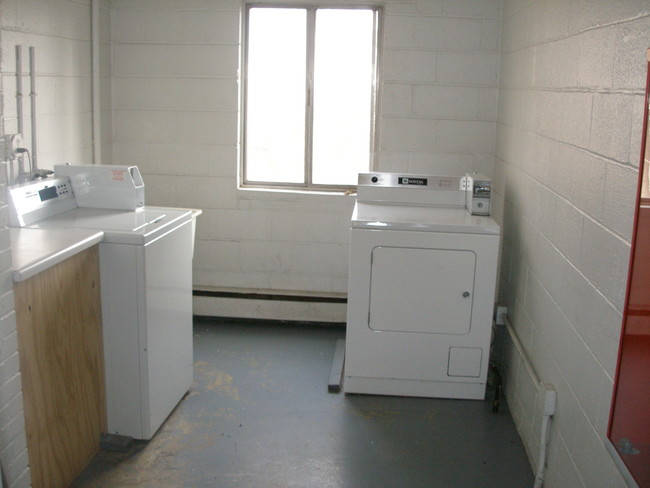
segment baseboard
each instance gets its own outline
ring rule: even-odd
[[[340,324],[346,322],[347,306],[347,298],[340,294],[303,294],[288,292],[264,291],[254,290],[207,289],[195,289],[193,293],[193,314],[199,316],[206,316],[287,321],[333,323]]]

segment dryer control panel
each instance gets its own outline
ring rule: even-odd
[[[465,177],[453,176],[423,175],[391,173],[360,173],[358,179],[358,186],[368,188],[372,187],[389,188],[398,188],[416,190],[436,190],[459,191],[465,190],[466,186]],[[406,194],[401,196],[406,199]]]
[[[375,173],[359,173],[358,178],[358,191],[357,202],[384,203],[449,207],[464,207],[473,215],[490,216],[491,179],[482,173],[468,173],[464,176],[448,176],[373,172]]]

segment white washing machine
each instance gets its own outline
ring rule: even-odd
[[[99,245],[104,357],[106,382],[106,400],[108,433],[149,440],[189,389],[193,380],[192,319],[192,283],[193,213],[186,209],[144,207],[134,210],[78,207],[68,177],[33,182],[10,189],[11,216],[15,226],[46,229],[55,228],[78,228],[102,230],[105,236]]]
[[[484,399],[489,359],[500,234],[499,225],[489,216],[471,213],[489,214],[490,181],[483,177],[452,177],[379,173],[359,174],[358,196],[351,222],[351,233],[344,391],[350,393],[473,399]]]

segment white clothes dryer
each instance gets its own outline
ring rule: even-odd
[[[474,201],[468,208],[477,208],[476,193],[489,206],[489,182],[468,177],[449,177],[379,173],[359,174],[358,196],[351,222],[351,232],[344,390],[349,393],[476,399],[484,398],[489,360],[500,231],[498,224],[491,217],[473,215],[466,209],[466,202]],[[467,192],[474,192],[474,198],[468,198]]]

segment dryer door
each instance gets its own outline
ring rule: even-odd
[[[476,257],[475,252],[468,250],[432,249],[381,246],[373,248],[372,255],[368,325],[371,330],[380,331],[464,335],[470,332],[471,316],[474,290]]]

